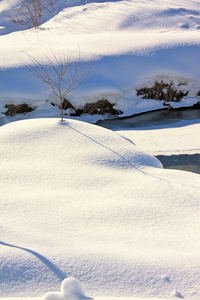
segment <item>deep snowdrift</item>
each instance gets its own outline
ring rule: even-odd
[[[80,280],[90,296],[97,295],[157,297],[168,297],[177,288],[183,296],[198,299],[199,293],[200,270],[199,201],[200,197],[199,176],[191,173],[176,171],[163,170],[158,160],[140,150],[131,142],[106,129],[80,122],[67,120],[62,124],[57,119],[38,119],[14,122],[0,128],[1,199],[0,204],[1,218],[0,229],[1,233],[0,280],[1,296],[41,296],[48,291],[58,290],[63,279],[71,276]]]

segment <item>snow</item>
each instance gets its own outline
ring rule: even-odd
[[[66,96],[76,108],[82,106],[87,102],[92,102],[102,99],[107,99],[123,111],[124,116],[162,108],[162,101],[146,100],[136,96],[136,88],[147,83],[153,84],[157,79],[168,78],[168,82],[174,81],[175,87],[180,80],[185,81],[185,89],[189,91],[189,95],[178,104],[170,103],[171,106],[191,106],[200,100],[196,96],[200,88],[200,71],[196,66],[200,63],[199,37],[200,23],[199,18],[200,12],[199,1],[192,1],[192,5],[187,0],[165,1],[133,1],[129,0],[104,2],[104,1],[88,2],[81,6],[79,1],[68,1],[60,0],[55,3],[55,14],[43,16],[42,23],[38,30],[29,29],[25,26],[13,25],[7,15],[12,14],[8,2],[2,0],[0,8],[1,13],[0,18],[0,41],[1,45],[0,68],[0,100],[3,113],[5,103],[30,103],[33,107],[43,100],[41,105],[47,110],[50,102],[55,102],[50,91],[40,86],[40,82],[27,70],[26,66],[31,60],[29,54],[41,63],[47,63],[48,57],[53,59],[53,53],[58,56],[71,57],[72,61],[77,59],[80,50],[82,60],[94,60],[91,71],[86,81],[76,90]],[[58,116],[57,108],[52,108],[50,114],[53,118]],[[15,120],[2,115],[2,124]],[[37,118],[46,117],[38,107]],[[85,116],[78,119],[91,122],[91,117]],[[93,120],[94,122],[103,116],[96,116]],[[24,115],[20,115],[17,119],[23,119]],[[16,0],[12,0],[13,6]]]
[[[86,294],[102,296],[110,295],[115,296],[149,297],[166,298],[176,289],[187,299],[198,299],[200,238],[199,233],[199,175],[181,171],[164,170],[160,162],[152,156],[138,149],[133,143],[111,131],[97,126],[78,121],[68,120],[62,123],[56,119],[36,119],[13,122],[0,128],[1,174],[1,200],[0,204],[1,216],[1,264],[0,281],[1,297],[17,297],[34,296],[41,297],[45,292],[58,291],[62,280],[66,277],[75,277],[83,284]]]
[[[175,297],[182,298],[184,298],[179,291],[175,289],[172,293],[171,295]]]
[[[61,291],[59,292],[49,292],[43,296],[43,300],[67,300],[71,299],[73,300],[88,299],[92,299],[94,298],[86,297],[81,284],[80,281],[74,278],[67,278],[63,280],[61,286]]]
[[[141,298],[129,297],[113,297],[107,296],[109,297],[95,297],[94,300],[141,300]],[[41,297],[19,297],[21,298],[17,297],[10,297],[2,298],[1,296],[1,300],[41,300]],[[153,300],[156,298],[142,298],[142,300]],[[167,299],[159,298],[159,300],[165,300]]]
[[[50,46],[62,52],[73,53],[76,55],[77,45],[78,44],[83,54],[87,57],[95,55],[100,56],[132,53],[137,54],[146,53],[150,50],[158,48],[166,48],[181,45],[199,45],[199,5],[198,1],[193,1],[192,10],[189,1],[176,1],[176,3],[167,1],[155,1],[153,5],[151,1],[113,1],[108,2],[100,1],[95,3],[90,1],[85,5],[73,6],[73,1],[69,1],[70,7],[67,8],[67,3],[61,0],[55,5],[59,7],[58,13],[53,17],[42,24],[37,32],[24,29],[20,27],[18,31],[12,32],[11,34],[2,36],[3,45],[2,50],[1,65],[5,67],[8,66],[16,66],[17,63],[21,65],[20,57],[22,52],[29,52],[41,59],[45,59],[44,53],[50,54]],[[10,41],[16,42],[15,46],[7,52]],[[4,25],[8,27],[8,33],[11,26],[8,19]],[[181,26],[188,23],[188,30]],[[8,59],[4,60],[9,56],[11,58],[8,63]],[[15,56],[11,57],[14,52]]]
[[[190,92],[178,103],[169,103],[172,107],[191,106],[199,101],[200,81],[199,65],[200,61],[200,6],[198,0],[157,0],[87,1],[83,6],[79,0],[68,1],[60,0],[55,2],[55,11],[43,14],[39,29],[34,30],[30,24],[23,25],[10,23],[9,15],[13,13],[10,5],[20,5],[21,0],[1,0],[0,8],[0,126],[0,161],[0,189],[1,193],[0,208],[1,213],[0,228],[0,300],[42,299],[45,294],[61,299],[66,286],[59,292],[62,281],[73,277],[78,280],[78,291],[84,295],[80,282],[87,294],[98,300],[130,300],[181,297],[192,300],[199,299],[200,266],[199,203],[200,194],[199,175],[187,172],[163,169],[161,163],[151,154],[199,153],[199,122],[179,122],[171,128],[167,126],[131,131],[118,130],[114,132],[84,122],[92,122],[109,117],[109,115],[70,117],[60,124],[60,110],[50,103],[59,103],[50,90],[44,88],[27,68],[32,56],[51,71],[47,63],[49,58],[66,56],[77,62],[80,50],[83,65],[93,59],[93,65],[87,80],[77,89],[66,96],[75,107],[82,107],[87,102],[94,102],[101,99],[107,99],[123,112],[122,116],[163,108],[163,101],[140,98],[135,89],[147,86],[151,87],[156,81],[173,82],[174,88]],[[36,109],[29,113],[7,117],[5,105],[25,103]]]
[[[116,127],[115,131],[121,136],[123,136],[134,142],[136,146],[142,150],[154,155],[191,154],[200,153],[200,141],[199,137],[200,127],[199,120],[181,120],[183,121],[176,122],[172,124],[159,125],[155,126],[151,126],[147,128],[143,127],[143,128],[140,127],[129,130],[117,129]]]

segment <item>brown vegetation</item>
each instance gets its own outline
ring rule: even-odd
[[[117,110],[113,108],[114,104],[111,104],[108,100],[104,99],[102,100],[98,100],[97,102],[93,103],[86,103],[83,109],[83,114],[92,114],[90,115],[97,114],[103,114],[118,115],[122,113],[120,110]]]
[[[148,99],[163,100],[167,102],[171,101],[178,102],[185,96],[187,96],[188,92],[183,93],[185,92],[175,90],[173,86],[173,83],[167,84],[162,81],[160,82],[162,83],[155,82],[154,86],[150,88],[146,87],[142,88],[137,90],[137,96],[142,96],[143,99]]]
[[[5,105],[5,108],[7,108],[7,111],[5,113],[6,116],[14,116],[15,114],[22,113],[30,112],[34,110],[32,107],[28,106],[28,104],[22,103],[24,104],[15,105],[11,104]]]

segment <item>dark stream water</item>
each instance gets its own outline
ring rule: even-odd
[[[166,127],[167,124],[170,128],[174,126],[170,126],[171,125],[184,120],[198,120],[199,118],[199,124],[200,122],[200,108],[196,109],[192,108],[188,108],[186,109],[182,109],[170,110],[170,109],[154,111],[141,114],[130,117],[113,119],[100,121],[97,124],[97,125],[113,130],[127,129],[134,128],[134,130],[146,127],[146,128],[152,126],[159,126],[159,128]]]
[[[188,108],[190,109],[164,110],[156,111],[134,116],[133,117],[121,118],[110,120],[99,121],[97,125],[113,130],[131,130],[131,129],[135,130],[140,129],[161,128],[176,127],[181,125],[177,122],[184,121],[186,125],[188,121],[192,124],[200,123],[200,108]],[[164,168],[169,169],[175,169],[188,171],[200,174],[200,152],[195,154],[191,154],[169,155],[171,156],[164,155],[160,155],[156,156],[162,163]]]

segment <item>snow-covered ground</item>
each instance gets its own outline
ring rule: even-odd
[[[169,297],[176,289],[187,299],[199,299],[199,255],[200,251],[199,220],[199,175],[181,171],[164,170],[157,159],[140,150],[130,141],[109,130],[78,121],[67,120],[62,124],[56,119],[35,119],[15,122],[2,126],[0,131],[1,139],[0,145],[1,159],[1,200],[0,204],[1,218],[1,277],[0,284],[1,296],[42,296],[46,291],[59,290],[60,281],[69,276],[77,277],[83,283],[88,295],[99,295],[151,297]]]
[[[181,297],[198,300],[200,296],[200,214],[200,199],[199,176],[188,172],[163,169],[161,164],[152,154],[189,152],[194,153],[199,149],[199,124],[179,123],[180,127],[129,132],[115,132],[79,121],[96,122],[98,116],[85,116],[75,120],[66,119],[64,123],[59,123],[59,108],[49,103],[57,101],[49,90],[45,90],[26,67],[30,60],[30,55],[43,65],[47,62],[46,56],[53,58],[52,49],[55,56],[72,55],[72,61],[77,59],[79,48],[83,61],[94,60],[92,68],[87,80],[66,97],[76,106],[82,106],[86,103],[106,98],[126,115],[162,108],[163,101],[141,98],[136,95],[136,88],[152,86],[155,81],[173,82],[175,89],[181,87],[190,93],[177,104],[169,103],[178,106],[189,106],[199,101],[200,81],[200,5],[198,0],[189,1],[179,0],[89,1],[81,6],[79,1],[68,1],[60,0],[55,3],[55,13],[44,16],[40,27],[36,30],[10,23],[10,3],[21,5],[19,0],[6,1],[2,0],[0,6],[0,107],[1,116],[0,126],[0,237],[0,298],[15,299],[7,297],[26,297],[25,299],[41,299],[45,292],[59,291],[62,280],[66,277],[75,277],[82,283],[87,295],[99,300],[115,299],[162,298]],[[6,104],[18,104],[24,102],[38,107],[35,111],[10,117],[4,115]]]
[[[92,299],[97,300],[141,300],[141,298],[131,297],[113,297],[107,296],[109,297],[95,297]],[[1,296],[1,300],[41,300],[41,297],[19,297],[21,298],[17,297],[10,297],[2,298]],[[142,298],[142,300],[155,300],[155,298]],[[165,299],[161,298],[158,299],[161,300],[166,300],[166,297]]]
[[[92,299],[97,300],[141,300],[141,298],[139,299],[140,298],[130,297],[113,297],[107,296],[109,297],[95,297]],[[21,298],[13,297],[8,297],[4,298],[1,298],[1,300],[41,300],[41,297],[19,297]],[[142,298],[142,300],[153,300],[156,298]],[[167,299],[159,298],[159,300],[165,300]]]
[[[129,139],[134,142],[136,146],[145,151],[153,155],[168,155],[177,154],[175,155],[184,154],[191,154],[200,153],[200,141],[199,137],[200,129],[200,120],[190,120],[185,121],[183,120],[170,125],[168,124],[161,126],[152,126],[148,128],[141,128],[126,130],[116,130],[117,133]]]
[[[192,105],[200,100],[196,96],[200,89],[200,72],[198,66],[200,62],[200,6],[198,0],[193,1],[181,0],[133,1],[129,0],[119,1],[87,1],[85,5],[80,5],[79,1],[72,0],[67,2],[63,0],[56,1],[54,15],[45,19],[37,30],[31,30],[21,25],[13,24],[7,16],[13,13],[8,1],[3,0],[0,4],[0,46],[0,111],[5,112],[5,104],[26,102],[34,106],[39,106],[35,114],[40,117],[58,117],[58,108],[51,106],[49,102],[56,101],[50,91],[42,88],[39,81],[35,78],[25,66],[30,62],[30,55],[43,64],[47,61],[46,55],[53,59],[53,53],[58,56],[69,56],[75,60],[80,48],[82,60],[94,59],[91,71],[87,79],[78,89],[66,96],[76,106],[82,106],[87,102],[92,102],[105,98],[112,102],[127,115],[164,107],[162,101],[146,100],[136,96],[136,88],[143,86],[151,86],[156,81],[173,82],[175,87],[179,89],[181,81],[184,85],[184,89],[190,93],[176,106],[183,106]],[[3,116],[2,124],[12,120]],[[87,116],[81,119],[88,120]],[[98,118],[92,118],[93,122]]]

